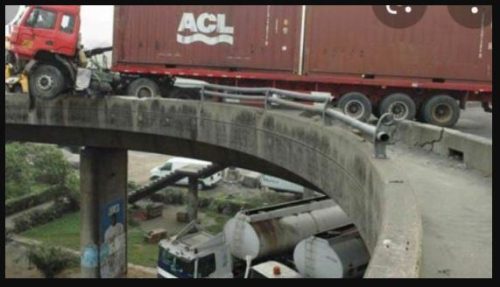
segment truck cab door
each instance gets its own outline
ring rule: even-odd
[[[31,11],[24,24],[24,28],[19,30],[19,35],[23,40],[21,44],[24,48],[31,50],[31,56],[34,56],[40,50],[48,51],[52,52],[55,44],[54,33],[57,20],[57,12],[47,9],[38,7],[34,7]]]
[[[56,53],[65,55],[71,57],[76,54],[76,47],[78,42],[79,24],[80,19],[79,19],[78,15],[72,15],[74,14],[63,12],[65,13],[60,13],[57,26],[54,33],[54,49]]]

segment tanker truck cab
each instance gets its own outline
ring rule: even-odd
[[[195,222],[192,222],[172,238],[161,240],[159,244],[159,254],[157,270],[159,278],[232,278],[232,259],[225,241],[223,233],[214,236],[198,228]],[[193,233],[189,233],[195,228],[199,229]]]

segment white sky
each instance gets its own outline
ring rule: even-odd
[[[113,30],[113,5],[81,5],[81,17],[82,19],[80,33],[81,31],[82,42],[86,50],[98,47],[112,46]],[[5,31],[7,34],[7,25]]]
[[[98,47],[112,46],[113,36],[113,5],[82,5],[81,10],[81,19],[82,17],[81,28],[82,42],[86,50]]]

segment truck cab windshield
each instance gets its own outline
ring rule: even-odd
[[[194,272],[194,260],[189,261],[181,258],[177,257],[166,250],[160,248],[160,258],[159,267],[163,269],[167,272],[179,278],[193,278]]]

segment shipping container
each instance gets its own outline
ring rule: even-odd
[[[115,63],[126,64],[154,64],[172,68],[176,67],[221,68],[233,70],[252,70],[296,72],[298,60],[301,12],[300,6],[187,6],[120,6],[115,10],[114,59]]]
[[[423,78],[445,80],[462,80],[492,82],[492,28],[491,24],[481,29],[473,29],[462,26],[451,18],[446,6],[434,6],[427,8],[422,18],[416,24],[404,29],[394,28],[386,25],[378,19],[371,6],[308,6],[307,15],[305,54],[305,75],[322,74],[361,75]]]
[[[332,104],[346,114],[359,120],[368,120],[372,114],[378,117],[385,113],[393,113],[397,119],[417,119],[427,123],[449,127],[458,121],[461,109],[465,109],[467,101],[480,101],[485,111],[492,112],[492,23],[491,6],[386,5],[374,6],[363,5],[281,6],[116,6],[114,16],[113,70],[125,74],[142,77],[156,82],[136,80],[127,93],[132,95],[143,88],[155,91],[160,89],[161,84],[169,81],[159,81],[160,77],[188,77],[212,83],[239,86],[265,86],[305,92],[317,91],[332,94]],[[162,94],[166,96],[179,95],[179,91],[161,87]],[[189,97],[197,96],[195,89]]]

